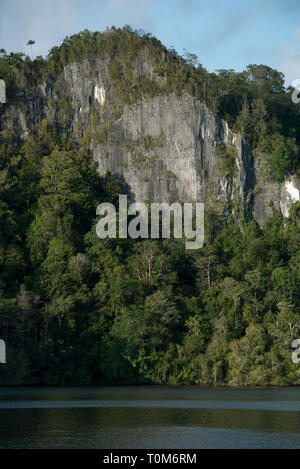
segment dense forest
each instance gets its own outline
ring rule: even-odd
[[[300,384],[300,366],[291,360],[293,339],[300,337],[300,203],[295,203],[286,219],[277,210],[260,228],[249,212],[240,219],[205,210],[205,243],[202,249],[191,251],[185,249],[185,240],[171,239],[159,240],[99,239],[96,234],[96,206],[104,201],[116,204],[119,195],[127,190],[112,173],[98,175],[86,138],[76,141],[68,127],[54,125],[46,119],[33,119],[24,138],[17,138],[14,125],[8,123],[8,107],[20,100],[20,87],[27,92],[27,100],[34,97],[36,87],[48,76],[60,76],[64,66],[75,61],[88,60],[92,63],[97,56],[109,57],[109,75],[114,97],[113,113],[118,116],[124,104],[131,104],[146,96],[187,92],[195,96],[249,140],[255,156],[263,162],[267,178],[281,182],[287,174],[299,174],[300,108],[291,101],[292,88],[285,89],[283,74],[264,65],[249,65],[245,71],[221,70],[210,74],[193,54],[187,53],[183,59],[173,49],[168,50],[154,37],[126,26],[122,29],[111,28],[103,33],[85,31],[65,39],[61,46],[52,48],[47,58],[38,57],[33,60],[21,53],[9,53],[0,49],[0,77],[6,81],[8,101],[0,110],[0,334],[7,344],[8,363],[0,366],[0,384],[80,385],[103,384],[176,384],[289,385]],[[140,52],[155,64],[156,80],[137,75],[131,64]]]

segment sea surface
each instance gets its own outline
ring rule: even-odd
[[[0,448],[84,448],[119,449],[128,448],[159,449],[176,448],[180,449],[213,448],[300,448],[300,388],[216,388],[152,386],[121,386],[117,387],[59,388],[0,387]]]

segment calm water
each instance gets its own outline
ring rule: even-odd
[[[253,388],[247,389],[147,386],[138,387],[130,386],[121,387],[87,388],[16,388],[8,387],[0,388],[0,448],[171,448],[300,448],[300,388]]]

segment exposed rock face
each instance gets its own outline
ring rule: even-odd
[[[272,213],[272,207],[281,212],[284,217],[288,216],[292,204],[300,200],[300,178],[293,176],[287,177],[282,183],[270,182],[266,182],[260,174],[258,162],[255,162],[255,167],[256,183],[254,191],[253,204],[253,214],[256,221],[257,221],[261,226]]]
[[[212,116],[204,106],[188,95],[177,97],[173,95],[167,97],[159,96],[125,109],[122,116],[114,125],[114,142],[107,148],[102,143],[91,146],[101,174],[107,169],[123,176],[138,200],[147,200],[159,202],[190,201],[202,201],[226,208],[231,200],[237,200],[239,208],[246,208],[246,199],[252,184],[250,177],[252,165],[252,157],[248,144],[238,136],[231,134],[226,123]],[[237,170],[236,177],[222,174],[217,147],[222,142],[226,144],[233,142],[237,148],[236,160]]]
[[[289,211],[292,204],[300,200],[300,179],[298,178],[289,178],[291,179],[287,179],[281,187],[280,208],[284,216],[288,216],[289,215]]]
[[[265,184],[260,177],[257,165],[246,140],[240,136],[231,132],[226,122],[213,115],[204,105],[188,94],[163,96],[148,98],[130,106],[125,105],[117,119],[113,119],[110,107],[114,97],[114,90],[110,85],[108,73],[108,63],[96,61],[92,66],[87,60],[80,64],[75,63],[65,67],[62,75],[55,84],[49,77],[39,88],[39,94],[36,105],[27,102],[27,114],[38,107],[37,119],[46,118],[57,126],[71,129],[76,139],[80,140],[84,133],[92,130],[89,144],[101,175],[108,169],[123,178],[137,201],[166,202],[203,202],[222,213],[234,212],[238,217],[242,211],[253,208],[254,217],[261,225],[271,213],[270,202],[287,217],[291,203],[299,200],[300,179],[290,178],[280,184]],[[21,137],[25,136],[26,122],[26,110],[12,107],[10,116],[19,124]],[[224,167],[224,153],[220,152],[220,148],[234,148],[231,167]],[[54,104],[63,98],[65,102],[65,111],[59,115]],[[145,62],[143,73],[152,76],[151,66]]]

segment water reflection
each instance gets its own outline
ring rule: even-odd
[[[55,388],[51,389],[29,388],[0,388],[0,448],[177,448],[300,448],[300,392],[297,388],[281,389],[215,389],[151,387],[115,387],[111,388]],[[20,408],[4,408],[9,403]],[[25,408],[36,404],[44,408]],[[87,403],[95,407],[86,407]]]

